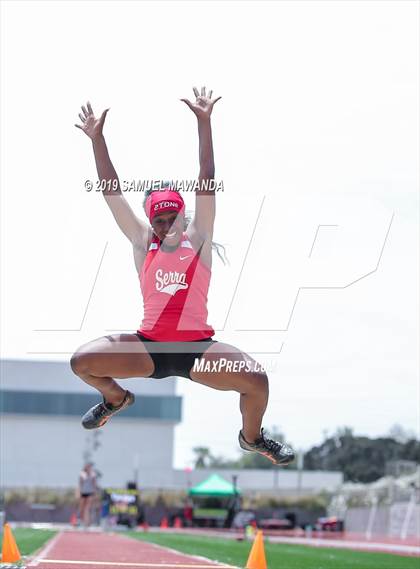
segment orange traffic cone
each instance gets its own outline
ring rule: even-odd
[[[179,529],[183,527],[182,522],[180,517],[175,517],[174,522],[174,528],[175,528]]]
[[[70,517],[70,524],[75,527],[76,525],[77,527],[77,516],[75,512],[73,512]]]
[[[167,529],[168,527],[168,521],[167,517],[163,517],[160,524],[160,528],[163,529]]]
[[[10,527],[8,523],[4,523],[4,527],[2,551],[1,563],[13,563],[19,561],[21,557],[20,553],[14,538]]]
[[[246,569],[267,569],[267,565],[265,555],[263,536],[262,530],[258,530],[246,564]]]

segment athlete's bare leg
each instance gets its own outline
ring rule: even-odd
[[[93,496],[90,496],[86,497],[81,497],[80,500],[80,517],[85,527],[88,527],[90,524],[91,511],[93,499]]]
[[[154,370],[154,364],[144,345],[136,334],[116,334],[99,338],[81,346],[72,357],[70,362],[73,372],[88,384],[95,388],[102,394],[106,401],[116,406],[121,403],[125,395],[125,391],[113,378],[122,379],[134,377],[150,377]]]
[[[242,431],[243,435],[248,442],[254,442],[260,435],[262,420],[267,406],[269,391],[267,374],[261,371],[256,371],[259,367],[256,361],[247,354],[228,344],[218,342],[211,345],[202,356],[205,362],[215,362],[222,358],[230,362],[249,362],[250,371],[229,371],[225,368],[217,372],[207,371],[190,371],[191,378],[197,382],[219,390],[232,390],[240,393],[240,410],[242,414],[243,426]]]

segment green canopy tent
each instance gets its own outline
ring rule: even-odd
[[[226,497],[233,496],[240,493],[240,490],[234,488],[233,484],[227,481],[218,475],[214,474],[207,479],[189,490],[189,494],[192,496]]]
[[[215,473],[207,479],[189,490],[189,494],[194,502],[193,517],[194,525],[218,527],[230,527],[232,519],[236,509],[237,502],[240,492],[235,486]]]

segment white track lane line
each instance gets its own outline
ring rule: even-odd
[[[45,560],[43,558],[47,556],[51,550],[56,544],[60,538],[63,534],[63,532],[58,532],[55,536],[50,539],[47,543],[31,561],[27,565],[27,567],[36,567],[40,562]]]
[[[40,562],[46,564],[92,565],[103,566],[133,567],[141,567],[145,568],[150,567],[162,568],[205,569],[213,569],[217,567],[217,569],[232,569],[232,566],[228,565],[213,565],[205,564],[207,565],[171,563],[155,563],[149,562],[141,563],[137,562],[93,561],[63,560],[45,559],[41,559]]]
[[[188,554],[172,548],[151,542],[139,540],[133,537],[124,535],[114,534],[121,538],[141,543],[146,543],[156,548],[162,549],[170,552],[175,554],[187,556],[198,561],[205,561],[213,564],[214,569],[240,569],[239,567],[226,564],[216,560],[213,560],[204,556],[201,556],[192,554]]]

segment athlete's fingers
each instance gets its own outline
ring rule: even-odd
[[[223,97],[220,96],[218,97],[212,102],[213,104],[213,105]]]
[[[80,119],[82,122],[83,123],[85,123],[86,120],[84,116],[80,113],[78,114],[80,115],[78,115]]]
[[[213,91],[211,90],[210,89],[208,96],[209,99],[211,99]]]
[[[199,97],[199,93],[197,88],[195,87],[193,87],[193,90],[194,94],[197,98]]]
[[[192,110],[193,110],[193,106],[191,102],[187,99],[180,99],[180,101],[182,101],[187,104],[188,107]]]
[[[82,107],[81,107],[85,117],[87,118],[88,117],[88,113],[86,108],[82,105]]]
[[[76,124],[74,124],[74,126],[82,130],[83,130],[83,126]]]
[[[109,108],[107,109],[105,109],[102,114],[100,118],[100,124],[103,126],[106,116],[109,110]]]
[[[201,89],[201,96],[205,97],[206,95],[206,90],[204,85]]]
[[[87,103],[87,108],[89,112],[89,114],[93,114],[92,115],[94,114],[93,111],[93,110],[89,101]]]

